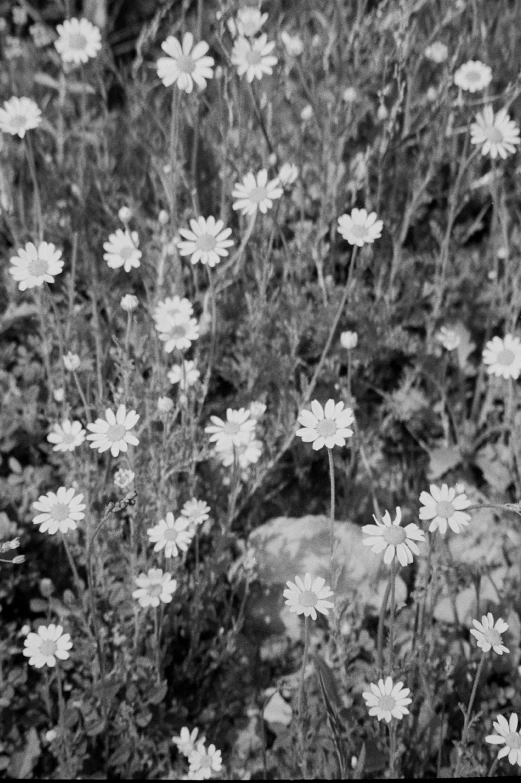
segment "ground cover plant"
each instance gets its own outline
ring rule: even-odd
[[[516,0],[341,0],[320,6],[307,0],[126,3],[0,1],[0,391],[0,771],[5,778],[145,779],[331,779],[517,776],[521,765],[520,686],[521,348],[518,320],[521,306],[519,149],[521,10]],[[327,542],[313,569],[294,570],[292,553],[275,601],[281,635],[253,622],[271,587],[263,581],[254,534],[274,517],[312,527],[326,517]],[[376,605],[341,581],[349,568],[339,539],[350,530],[385,580]],[[285,633],[296,616],[299,639]]]

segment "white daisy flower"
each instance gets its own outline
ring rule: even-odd
[[[169,604],[172,600],[172,595],[175,591],[177,587],[177,581],[168,573],[163,573],[162,569],[156,568],[152,568],[148,570],[148,574],[142,573],[135,580],[138,587],[131,595],[136,599],[143,608],[152,607],[157,608],[161,602]]]
[[[358,333],[351,331],[346,331],[341,333],[340,338],[340,343],[342,347],[346,350],[350,350],[356,347],[358,343]]]
[[[201,501],[193,498],[190,500],[186,501],[181,510],[181,515],[186,518],[193,527],[196,527],[202,524],[209,519],[211,509],[205,501]]]
[[[167,512],[165,519],[160,520],[156,526],[147,530],[147,534],[150,538],[150,542],[155,544],[154,548],[154,552],[158,552],[164,549],[165,557],[169,558],[173,557],[177,557],[180,551],[186,552],[191,542],[193,535],[190,529],[190,521],[181,515],[176,521],[172,512]]]
[[[259,460],[262,454],[263,447],[262,442],[255,438],[252,431],[249,441],[235,446],[228,442],[216,443],[215,454],[216,457],[224,467],[229,467],[233,465],[236,457],[239,466],[243,471],[247,470],[252,464],[256,464]]]
[[[290,57],[294,57],[298,56],[303,53],[304,48],[304,44],[302,40],[299,36],[292,36],[285,31],[281,31],[281,39],[287,53]]]
[[[259,8],[248,6],[240,9],[237,14],[234,25],[235,31],[231,34],[247,37],[254,37],[269,18],[267,13],[262,14]]]
[[[471,60],[461,66],[454,75],[454,82],[456,86],[465,91],[473,93],[484,90],[489,85],[492,80],[492,71],[489,66],[478,60]]]
[[[165,352],[170,353],[175,349],[182,351],[187,350],[191,347],[192,342],[196,341],[199,337],[199,326],[196,320],[179,313],[166,318],[156,321],[156,329],[159,334],[159,339],[165,343]]]
[[[50,443],[54,444],[53,451],[58,452],[62,452],[73,451],[85,441],[86,431],[82,426],[80,421],[71,421],[66,419],[59,423],[55,423],[47,438]]]
[[[286,599],[285,604],[289,607],[289,611],[306,617],[310,616],[313,620],[317,620],[317,611],[328,616],[329,610],[335,606],[329,599],[333,596],[332,590],[327,586],[325,586],[325,580],[321,577],[312,578],[310,574],[306,573],[303,580],[298,576],[295,577],[295,583],[287,581],[288,588],[284,590],[283,594]]]
[[[62,253],[52,243],[42,242],[37,246],[30,241],[23,249],[19,249],[16,256],[11,257],[10,261],[12,266],[8,271],[19,284],[18,289],[22,291],[36,287],[41,287],[44,282],[55,283],[55,276],[61,273],[65,262],[61,259]]]
[[[513,335],[507,334],[503,339],[497,336],[487,342],[483,354],[483,361],[488,367],[488,373],[498,377],[518,379],[521,372],[521,341]]]
[[[502,109],[495,114],[491,106],[487,105],[476,117],[476,121],[471,126],[471,143],[482,145],[481,152],[483,156],[489,154],[494,160],[498,155],[504,160],[510,154],[515,152],[515,147],[520,144],[519,128],[510,118],[506,110]]]
[[[167,375],[169,382],[174,385],[178,384],[183,391],[195,385],[199,381],[200,373],[196,366],[196,362],[193,360],[185,360],[182,365],[178,364],[173,365]]]
[[[88,60],[96,57],[101,48],[101,34],[100,29],[85,18],[79,19],[73,18],[66,20],[56,28],[59,37],[55,42],[55,46],[63,62],[75,65],[86,64]]]
[[[354,208],[350,215],[346,214],[341,215],[338,219],[339,232],[348,243],[360,247],[372,243],[381,236],[384,221],[378,220],[375,211],[369,214],[367,210]]]
[[[448,54],[448,47],[440,41],[436,41],[431,44],[427,46],[424,52],[426,58],[438,64],[439,64],[447,60]]]
[[[157,325],[163,322],[169,322],[172,316],[179,315],[189,318],[193,315],[193,307],[190,301],[186,298],[179,297],[177,294],[161,302],[159,302],[154,311],[154,319]]]
[[[362,527],[362,532],[370,537],[363,540],[363,544],[371,547],[372,551],[378,554],[385,550],[384,563],[389,564],[396,557],[400,563],[404,567],[413,561],[413,554],[420,555],[416,542],[423,542],[425,538],[424,533],[413,523],[401,528],[401,508],[397,506],[395,520],[391,521],[390,513],[386,511],[381,522],[373,515],[376,525],[366,525]]]
[[[470,629],[470,633],[476,638],[478,647],[482,649],[485,654],[492,649],[496,654],[501,655],[509,652],[508,648],[502,644],[502,639],[501,635],[506,632],[509,626],[501,617],[495,623],[493,616],[490,612],[486,615],[483,615],[481,624],[477,620],[473,620],[474,629]]]
[[[393,717],[397,719],[402,719],[405,715],[410,713],[407,705],[411,704],[412,700],[409,696],[410,692],[410,688],[403,688],[403,682],[399,682],[394,684],[392,679],[389,675],[385,680],[379,679],[378,684],[370,683],[371,691],[362,693],[363,698],[366,700],[366,705],[369,709],[369,716],[376,716],[379,721],[384,720],[389,723]]]
[[[221,751],[217,750],[215,745],[211,744],[206,748],[204,742],[200,741],[192,751],[189,756],[188,760],[190,765],[189,773],[193,775],[196,774],[198,779],[206,780],[210,778],[213,772],[220,772],[222,768],[222,764]]]
[[[83,494],[75,495],[74,488],[67,489],[61,486],[56,493],[52,492],[42,495],[32,504],[34,509],[40,513],[32,520],[33,524],[40,525],[39,532],[47,532],[52,535],[59,531],[64,534],[77,528],[77,522],[85,518],[84,510],[87,506],[82,502]]]
[[[37,633],[29,633],[24,642],[24,646],[23,655],[29,658],[29,664],[37,668],[41,668],[44,666],[55,667],[57,660],[66,660],[70,657],[69,652],[73,645],[70,639],[70,634],[64,634],[62,625],[51,624],[47,626],[42,625],[38,628]]]
[[[114,475],[114,485],[121,489],[124,489],[131,485],[134,479],[135,474],[132,470],[123,468],[119,468]]]
[[[510,764],[517,764],[521,766],[521,733],[518,729],[518,715],[512,712],[508,722],[503,715],[498,715],[496,721],[492,724],[497,733],[485,737],[485,741],[491,744],[505,746],[499,750],[498,759],[507,757]]]
[[[69,352],[63,356],[63,362],[65,369],[71,372],[75,371],[80,367],[81,363],[80,357],[78,355],[71,352]]]
[[[120,306],[125,312],[130,313],[134,311],[138,306],[139,302],[138,298],[134,295],[130,294],[125,294],[120,301]]]
[[[191,733],[187,727],[182,727],[179,735],[172,738],[172,742],[176,745],[178,749],[184,756],[188,758],[190,754],[195,748],[198,735],[200,729],[194,728]],[[205,740],[204,736],[199,738],[198,742],[204,742]]]
[[[448,526],[457,534],[461,532],[463,528],[469,524],[471,516],[463,510],[470,506],[471,502],[464,493],[457,493],[456,488],[449,488],[447,484],[443,484],[440,488],[433,484],[430,487],[430,494],[425,491],[422,492],[419,499],[422,504],[419,515],[421,520],[431,520],[428,531],[433,532],[438,529],[441,535],[445,535]]]
[[[455,350],[459,346],[461,342],[461,338],[459,334],[454,330],[444,326],[442,326],[436,336],[436,338],[442,345],[447,351],[451,351]]]
[[[230,255],[227,249],[235,243],[229,237],[232,229],[224,228],[224,222],[211,216],[206,219],[202,217],[190,220],[191,231],[187,229],[180,229],[179,232],[185,240],[177,243],[179,251],[182,256],[190,255],[191,264],[201,263],[213,267],[224,257]]]
[[[251,435],[255,428],[256,422],[251,418],[249,410],[242,408],[235,410],[228,408],[226,412],[226,421],[216,416],[209,417],[212,424],[205,427],[205,432],[210,434],[210,442],[215,442],[218,448],[226,449],[234,446],[238,447],[243,444],[248,443]]]
[[[126,273],[130,272],[132,268],[139,268],[142,254],[138,248],[139,242],[139,238],[137,232],[131,232],[127,230],[117,229],[115,233],[111,234],[108,241],[103,244],[105,252],[103,257],[110,268],[115,269],[123,266]]]
[[[92,434],[87,436],[87,440],[93,441],[89,446],[101,453],[110,450],[113,457],[117,457],[119,453],[128,451],[128,445],[138,446],[139,442],[138,438],[130,432],[136,425],[140,417],[133,409],[127,413],[125,404],[120,404],[116,413],[107,408],[105,412],[105,419],[98,418],[95,423],[86,425]]]
[[[65,390],[61,387],[58,388],[53,391],[53,396],[56,402],[63,402],[65,394],[64,391]]]
[[[158,76],[166,87],[176,84],[179,89],[189,93],[193,91],[194,81],[201,91],[206,88],[208,80],[213,78],[213,71],[214,59],[206,54],[210,47],[204,40],[193,46],[194,40],[192,33],[188,32],[184,34],[182,45],[174,36],[170,36],[162,43],[162,49],[169,56],[158,58],[157,67]]]
[[[287,188],[291,186],[295,182],[298,177],[299,173],[299,169],[295,164],[286,162],[279,171],[277,178],[282,187]]]
[[[297,421],[304,426],[295,433],[306,443],[313,442],[313,449],[318,450],[324,447],[331,449],[335,446],[345,446],[346,440],[354,434],[350,426],[354,421],[353,412],[351,408],[344,409],[344,402],[336,403],[330,398],[323,409],[321,404],[314,399],[311,403],[311,411],[303,410],[299,415]]]
[[[283,190],[280,186],[278,178],[268,181],[268,174],[266,170],[262,168],[256,175],[251,172],[244,177],[242,183],[236,184],[232,192],[232,196],[237,199],[233,204],[233,210],[241,210],[242,214],[247,215],[251,215],[255,214],[258,208],[264,215],[273,205],[273,201],[279,198],[283,195]]]
[[[0,110],[0,131],[14,136],[16,135],[24,139],[26,132],[39,126],[41,122],[41,111],[32,99],[25,97],[14,97],[4,102],[3,106]]]
[[[246,79],[250,84],[256,78],[260,80],[265,75],[271,75],[273,72],[273,67],[278,62],[278,58],[271,54],[275,46],[275,42],[269,42],[266,34],[262,34],[257,39],[249,40],[244,37],[239,37],[236,41],[232,50],[231,57],[231,63],[237,67],[238,76],[246,75]]]

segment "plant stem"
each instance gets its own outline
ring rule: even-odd
[[[396,766],[396,734],[397,728],[395,720],[392,720],[389,727],[390,739],[390,748],[389,771],[389,779],[396,779],[395,764]]]
[[[458,779],[464,751],[466,747],[468,740],[472,710],[476,694],[478,684],[482,671],[486,655],[483,651],[481,657],[477,670],[468,706],[465,715],[464,724],[461,741],[458,746],[456,767],[453,777]]]
[[[305,672],[307,663],[309,647],[310,627],[310,618],[306,615],[304,629],[304,650],[300,677],[298,703],[298,714],[299,728],[300,750],[301,758],[300,765],[305,779],[306,776],[306,758],[305,735],[305,691],[304,687],[305,681]]]
[[[377,637],[377,657],[379,673],[379,676],[382,677],[384,672],[383,649],[384,624],[387,605],[391,591],[392,576],[392,572],[391,572],[383,599],[379,617]]]
[[[328,454],[330,481],[330,564],[331,576],[333,580],[334,541],[335,509],[335,487],[334,464],[332,449],[328,448],[327,450]]]
[[[61,736],[60,748],[63,747],[65,754],[65,779],[72,778],[71,761],[69,744],[66,737],[67,731],[65,721],[65,702],[63,694],[63,685],[60,667],[58,664],[56,667],[57,687],[59,711],[59,721]]]
[[[496,757],[492,763],[486,777],[488,779],[492,778],[496,770],[499,761],[499,757],[497,755]]]
[[[161,662],[160,639],[160,635],[159,612],[160,610],[158,606],[154,612],[154,633],[156,648],[156,659],[157,679],[158,685],[161,680]]]
[[[393,677],[394,663],[394,642],[395,608],[395,587],[397,571],[398,570],[396,558],[393,558],[391,566],[390,586],[391,586],[390,594],[391,598],[390,615],[389,640],[389,664],[390,676]]]
[[[178,87],[174,86],[172,97],[171,112],[170,137],[170,148],[169,152],[171,171],[171,189],[170,200],[171,220],[174,221],[177,213],[177,172],[178,156],[177,154],[179,142],[179,104],[180,95]]]
[[[33,188],[35,215],[35,221],[38,233],[38,240],[40,243],[43,239],[43,222],[40,195],[36,171],[35,161],[30,134],[25,135],[25,149],[31,177],[33,184]]]

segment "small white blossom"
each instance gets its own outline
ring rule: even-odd
[[[167,377],[171,384],[178,384],[183,391],[193,386],[198,382],[200,375],[199,371],[194,360],[184,360],[182,365],[178,364],[173,365],[167,375]]]
[[[477,646],[482,649],[485,654],[492,649],[496,654],[501,655],[509,652],[508,648],[502,644],[502,634],[508,630],[508,625],[501,617],[495,622],[493,616],[490,612],[486,615],[483,614],[481,624],[477,620],[473,620],[474,629],[470,629],[470,633],[474,636],[477,641]]]
[[[459,493],[456,488],[450,488],[445,484],[440,488],[433,484],[430,487],[430,494],[423,490],[420,496],[420,502],[423,504],[419,515],[421,520],[430,520],[429,531],[433,532],[438,529],[441,535],[445,535],[448,526],[457,534],[461,532],[463,528],[469,524],[471,517],[465,510],[471,503],[464,492]]]
[[[376,716],[379,721],[384,720],[389,723],[393,718],[398,719],[402,719],[404,715],[409,714],[408,706],[413,701],[409,697],[410,689],[403,687],[403,682],[399,682],[394,685],[392,678],[388,676],[385,680],[379,679],[378,684],[370,683],[371,691],[362,694],[368,708],[370,716]]]
[[[287,53],[291,57],[296,57],[302,54],[304,48],[304,44],[302,40],[299,36],[295,35],[293,36],[285,31],[281,31],[281,39]]]
[[[226,421],[223,420],[216,416],[211,416],[209,421],[213,422],[204,429],[210,436],[210,442],[216,442],[218,447],[227,448],[234,446],[236,447],[249,442],[250,437],[255,428],[255,421],[250,416],[250,412],[243,408],[236,410],[228,408],[226,412]]]
[[[80,356],[71,352],[69,352],[63,356],[63,362],[65,369],[69,371],[69,372],[73,372],[79,368],[81,364]]]
[[[134,295],[130,294],[125,294],[120,301],[120,306],[125,312],[130,313],[134,311],[138,306],[139,302],[138,298]]]
[[[249,40],[244,37],[239,37],[236,41],[232,50],[231,59],[232,64],[237,67],[238,76],[245,76],[247,81],[251,83],[255,78],[260,80],[265,75],[271,75],[278,60],[272,53],[276,43],[268,41],[266,34],[262,34],[256,39]]]
[[[186,501],[181,510],[181,515],[187,519],[192,527],[196,527],[203,524],[209,517],[211,509],[208,504],[204,501],[197,500],[195,497],[187,501]]]
[[[92,432],[86,438],[91,441],[90,447],[101,453],[110,450],[113,457],[117,457],[119,453],[128,451],[128,445],[138,446],[139,442],[138,438],[130,432],[136,425],[140,417],[133,409],[127,413],[126,406],[121,404],[115,413],[107,408],[105,414],[105,419],[98,418],[93,424],[88,424],[87,428]]]
[[[187,551],[193,537],[193,533],[190,529],[190,523],[188,519],[182,516],[175,519],[172,512],[167,512],[165,519],[160,520],[156,526],[147,530],[147,534],[150,538],[150,542],[155,544],[154,551],[158,552],[164,549],[164,553],[166,558],[177,557],[180,551]]]
[[[190,93],[193,91],[194,81],[201,91],[206,88],[208,80],[213,78],[214,59],[206,54],[210,47],[205,41],[201,41],[194,46],[194,38],[190,32],[186,32],[183,37],[182,45],[172,34],[163,42],[162,49],[168,56],[159,58],[157,62],[157,72],[164,85],[168,87],[175,83],[180,90]]]
[[[20,138],[24,138],[27,131],[37,128],[41,122],[41,111],[32,99],[25,97],[19,98],[15,96],[4,102],[3,107],[0,111],[0,131]]]
[[[373,515],[376,524],[362,526],[362,532],[370,537],[363,540],[363,544],[371,547],[372,552],[379,554],[385,550],[384,563],[389,564],[396,557],[403,567],[413,562],[413,554],[419,555],[420,553],[416,542],[424,542],[424,533],[413,522],[403,528],[401,524],[401,509],[397,506],[395,520],[391,521],[390,513],[386,511],[381,522]]]
[[[40,532],[48,532],[51,536],[59,531],[64,534],[77,528],[77,522],[85,518],[84,510],[87,506],[82,502],[83,494],[76,495],[74,488],[67,489],[61,486],[56,493],[52,492],[42,495],[32,504],[34,509],[39,512],[32,520],[33,524],[39,525]]]
[[[47,437],[48,441],[53,444],[53,451],[58,452],[62,452],[73,451],[85,441],[86,432],[82,426],[80,421],[72,421],[65,419],[61,423],[56,423]]]
[[[495,115],[491,106],[487,104],[482,112],[477,115],[476,120],[471,126],[471,144],[481,145],[481,155],[489,155],[493,160],[498,156],[504,160],[516,150],[516,146],[520,144],[519,129],[515,122],[510,119],[506,109],[501,109]]]
[[[125,230],[117,229],[115,233],[111,234],[108,241],[103,244],[105,252],[103,257],[109,267],[113,269],[123,267],[125,272],[129,273],[131,269],[139,267],[142,254],[138,248],[139,242],[138,232]]]
[[[341,333],[340,338],[340,342],[342,347],[347,350],[350,350],[356,347],[358,343],[358,333],[351,331],[346,331]]]
[[[73,645],[70,639],[70,634],[64,634],[62,625],[51,624],[47,626],[42,625],[38,628],[37,633],[29,633],[24,642],[24,646],[23,655],[29,658],[29,664],[37,668],[41,668],[44,666],[54,667],[58,660],[66,660],[70,657],[69,652]]]
[[[383,225],[382,220],[377,220],[377,216],[375,212],[369,213],[364,209],[360,209],[354,208],[350,215],[344,214],[338,218],[338,222],[339,232],[348,243],[360,247],[372,243],[381,236]]]
[[[346,439],[354,434],[350,426],[355,421],[351,407],[344,410],[344,402],[336,403],[331,399],[326,402],[325,408],[316,400],[311,401],[311,411],[307,410],[300,411],[297,421],[304,426],[295,433],[306,443],[313,443],[312,449],[318,450],[324,447],[331,449],[335,446],[345,447]]]
[[[187,758],[195,747],[199,731],[199,728],[194,728],[191,733],[187,727],[183,727],[181,730],[179,735],[172,738],[172,742],[177,746],[179,751]],[[205,740],[204,736],[199,737],[199,742],[204,742]]]
[[[233,204],[233,210],[241,210],[242,214],[249,215],[254,215],[259,209],[264,215],[273,205],[273,201],[280,198],[283,194],[283,190],[277,177],[269,182],[267,170],[263,169],[256,174],[250,172],[244,177],[242,183],[237,183],[232,191],[232,195],[236,200]]]
[[[281,185],[285,188],[289,187],[295,182],[299,175],[299,169],[295,164],[286,162],[279,171],[278,175],[278,179]]]
[[[444,326],[442,326],[437,334],[436,338],[448,352],[457,349],[461,342],[461,336],[454,330]]]
[[[114,475],[114,485],[121,489],[124,489],[131,485],[134,479],[135,474],[132,470],[123,468],[119,468]]]
[[[23,249],[19,249],[16,256],[11,257],[10,261],[12,265],[9,271],[17,283],[20,291],[42,286],[44,282],[55,283],[55,277],[63,271],[64,262],[61,258],[61,250],[57,249],[52,243],[42,242],[37,246],[30,241]]]
[[[295,577],[295,583],[289,581],[286,583],[288,587],[284,590],[283,594],[286,599],[285,603],[289,607],[289,611],[298,615],[302,614],[306,617],[310,616],[313,620],[317,620],[317,611],[325,615],[329,614],[329,609],[333,608],[334,604],[329,600],[333,595],[332,589],[325,585],[325,580],[321,577],[312,578],[310,574],[306,573],[303,580],[298,576]]]
[[[492,79],[492,71],[490,67],[480,61],[473,61],[471,60],[461,66],[456,72],[454,76],[454,82],[456,86],[465,91],[472,93],[485,89],[490,83]]]
[[[55,46],[61,58],[64,63],[76,65],[85,64],[91,59],[96,57],[101,48],[101,34],[99,28],[94,25],[85,18],[79,19],[74,18],[66,20],[56,28],[58,35]]]
[[[150,607],[157,608],[161,602],[169,604],[172,600],[172,595],[175,591],[177,587],[177,581],[173,579],[170,573],[163,573],[162,569],[154,568],[148,569],[148,574],[143,573],[135,580],[138,587],[131,595],[138,600],[139,604],[144,608]]]
[[[179,229],[180,236],[184,237],[184,241],[178,241],[178,248],[181,256],[189,256],[192,264],[200,263],[213,267],[224,257],[229,255],[228,248],[234,244],[230,237],[231,229],[224,227],[224,222],[213,217],[206,218],[201,217],[190,221],[191,230],[185,229]]]
[[[510,378],[517,380],[521,373],[521,341],[516,337],[508,333],[503,339],[497,336],[487,342],[483,354],[483,362],[488,366],[487,370],[489,374],[507,379]]]
[[[426,58],[429,59],[433,62],[439,64],[447,60],[448,54],[448,47],[440,41],[436,41],[431,44],[427,46],[424,52]]]

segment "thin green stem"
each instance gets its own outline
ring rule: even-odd
[[[497,766],[499,762],[499,758],[497,755],[496,757],[492,763],[486,776],[487,780],[488,779],[492,778],[496,770]]]
[[[161,655],[160,638],[161,634],[159,620],[159,612],[160,610],[158,606],[154,611],[154,635],[156,650],[156,672],[157,682],[160,683],[161,679]]]
[[[395,720],[392,720],[389,726],[390,740],[390,747],[389,770],[389,779],[396,779],[396,773],[395,769],[396,765],[396,745],[397,747],[396,736],[397,728]]]
[[[391,566],[391,573],[390,582],[391,586],[390,595],[390,599],[391,603],[390,608],[389,644],[389,664],[390,676],[393,677],[394,665],[394,643],[395,621],[395,592],[396,578],[398,567],[396,558],[393,558]]]
[[[334,464],[332,449],[328,448],[327,450],[328,454],[330,481],[330,565],[331,575],[333,578],[334,541],[335,509],[335,487]]]
[[[65,779],[75,777],[72,775],[70,749],[67,734],[68,734],[65,719],[65,702],[63,694],[63,686],[61,670],[59,664],[56,667],[56,672],[58,699],[59,711],[59,721],[61,737],[60,748],[64,748],[65,762]]]
[[[40,194],[36,170],[35,159],[31,139],[31,135],[30,133],[25,136],[25,147],[28,164],[33,186],[35,217],[35,221],[38,233],[38,241],[42,243],[43,237],[43,223]]]
[[[383,598],[379,618],[377,636],[377,659],[379,674],[382,678],[384,671],[383,641],[384,635],[384,630],[385,616],[391,590],[392,572],[391,572]]]
[[[486,657],[486,653],[482,652],[473,685],[469,702],[468,707],[465,713],[464,725],[462,733],[462,738],[457,750],[457,759],[456,766],[453,777],[458,779],[464,751],[467,745],[473,706],[479,681]]]
[[[305,672],[307,664],[309,648],[310,630],[310,617],[306,615],[304,629],[304,650],[301,669],[299,686],[298,707],[299,734],[301,759],[300,764],[303,773],[303,777],[306,778],[306,772],[307,768],[306,759],[305,728]]]

